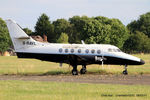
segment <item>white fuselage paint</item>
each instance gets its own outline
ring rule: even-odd
[[[140,59],[131,55],[125,53],[120,51],[121,52],[116,51],[108,51],[108,49],[112,49],[113,50],[113,49],[117,50],[118,48],[116,46],[104,44],[64,44],[50,43],[46,43],[36,42],[36,44],[32,46],[29,45],[29,46],[25,48],[21,48],[15,51],[18,52],[34,53],[38,53],[53,54],[57,54],[64,55],[62,54],[68,55],[73,54],[78,55],[88,55],[103,56],[107,56],[119,58],[123,59],[132,60],[140,62]],[[95,50],[95,52],[93,53],[91,53],[91,50]],[[65,49],[68,49],[68,51],[66,54]],[[74,51],[72,54],[71,50],[72,49],[74,49]],[[88,48],[89,52],[87,54],[86,51]],[[100,52],[98,55],[97,50],[100,50]],[[59,49],[62,49],[62,52],[59,52]],[[81,53],[78,52],[79,49],[81,49]]]

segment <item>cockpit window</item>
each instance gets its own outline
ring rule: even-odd
[[[117,49],[113,49],[114,52],[117,52]]]
[[[112,52],[112,49],[110,48],[107,50],[110,52]]]
[[[116,50],[119,52],[121,52],[121,50],[119,49]]]
[[[113,49],[110,48],[109,47],[108,52],[121,52],[121,50],[119,49]]]

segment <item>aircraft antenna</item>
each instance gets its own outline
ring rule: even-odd
[[[81,42],[82,44],[86,44],[85,43],[82,39]]]

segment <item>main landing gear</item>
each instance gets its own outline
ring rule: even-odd
[[[78,75],[77,65],[73,65],[72,75]]]
[[[86,69],[86,65],[82,65],[82,69],[80,70],[80,74],[85,74],[87,72]]]
[[[77,65],[73,65],[72,75],[78,75]],[[82,69],[80,70],[80,74],[85,74],[87,72],[86,69],[86,65],[82,65]]]
[[[123,71],[124,76],[125,75],[128,75],[127,66],[126,64],[124,68],[126,69]]]

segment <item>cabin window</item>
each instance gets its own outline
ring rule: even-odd
[[[87,49],[84,51],[87,53],[89,53],[89,50]]]
[[[92,51],[91,49],[91,53],[95,53],[95,52],[94,48]]]
[[[65,49],[65,52],[68,53],[68,49]]]
[[[78,49],[78,53],[81,53],[81,49]]]
[[[100,54],[102,52],[99,50],[97,50],[97,53]]]
[[[112,52],[112,49],[110,48],[109,47],[108,52]]]
[[[60,47],[59,52],[62,53],[63,49],[61,48]]]
[[[71,53],[74,53],[74,49],[71,49]]]
[[[117,52],[117,50],[115,49],[112,50],[115,52]]]

